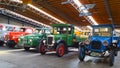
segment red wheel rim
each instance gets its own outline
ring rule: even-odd
[[[46,48],[45,45],[41,45],[40,51],[43,53],[44,53]]]
[[[64,45],[62,45],[58,48],[58,52],[59,56],[63,56],[64,54],[65,48],[64,50]]]

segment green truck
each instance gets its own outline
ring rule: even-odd
[[[43,55],[47,52],[54,51],[56,51],[56,53],[58,57],[62,57],[64,54],[68,53],[68,47],[74,47],[78,48],[79,42],[83,41],[85,41],[81,39],[80,36],[76,36],[74,33],[74,26],[70,24],[54,24],[50,25],[53,27],[53,30],[51,34],[49,35],[47,35],[46,39],[44,39],[40,42],[39,49],[41,50],[39,50],[42,55]]]
[[[50,34],[50,29],[46,28],[36,28],[34,33],[32,34],[28,34],[30,35],[23,36],[18,39],[19,41],[18,45],[24,47],[24,48],[27,52],[30,48],[36,48],[38,52],[39,51],[38,47],[39,49],[39,44],[40,40],[46,38],[46,35],[49,34]]]

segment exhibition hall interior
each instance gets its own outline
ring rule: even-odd
[[[0,68],[120,68],[120,14],[120,0],[0,0]]]

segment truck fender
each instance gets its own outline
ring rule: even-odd
[[[57,44],[62,43],[66,46],[66,42],[63,40],[57,40],[56,44],[57,42]]]
[[[85,47],[86,46],[85,42],[79,42],[79,47]]]

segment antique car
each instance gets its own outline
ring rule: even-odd
[[[16,31],[18,27],[13,25],[5,24],[0,24],[0,45],[1,47],[4,43],[4,36],[11,31]]]
[[[14,32],[10,32],[5,36],[5,40],[6,46],[11,47],[9,48],[14,48],[18,42],[18,38],[22,36],[27,35],[33,33],[33,29],[31,28],[25,28],[23,27],[18,30],[19,31]]]
[[[39,50],[41,54],[42,55],[43,55],[47,52],[56,51],[56,53],[58,57],[62,57],[64,54],[68,53],[68,47],[77,47],[78,49],[78,44],[81,40],[79,36],[75,36],[74,31],[74,26],[69,24],[53,24],[51,25],[53,29],[53,30],[51,34],[52,35],[47,35],[47,38],[42,40],[41,41],[39,46]]]
[[[18,44],[23,47],[24,47],[25,50],[29,50],[31,48],[36,48],[36,49],[39,53],[39,43],[41,39],[45,39],[46,37],[46,35],[50,34],[50,29],[48,28],[36,28],[34,33],[20,37],[18,40],[19,40],[19,43]]]
[[[116,38],[114,38],[113,34],[114,36],[113,31],[114,29],[112,25],[95,25],[91,27],[93,27],[93,29],[92,36],[88,39],[83,42],[79,43],[79,55],[78,55],[81,62],[84,61],[85,56],[87,55],[95,57],[99,57],[105,59],[106,59],[106,56],[109,61],[109,65],[112,66],[113,66],[115,58],[116,55],[117,57],[118,47],[118,42]]]

